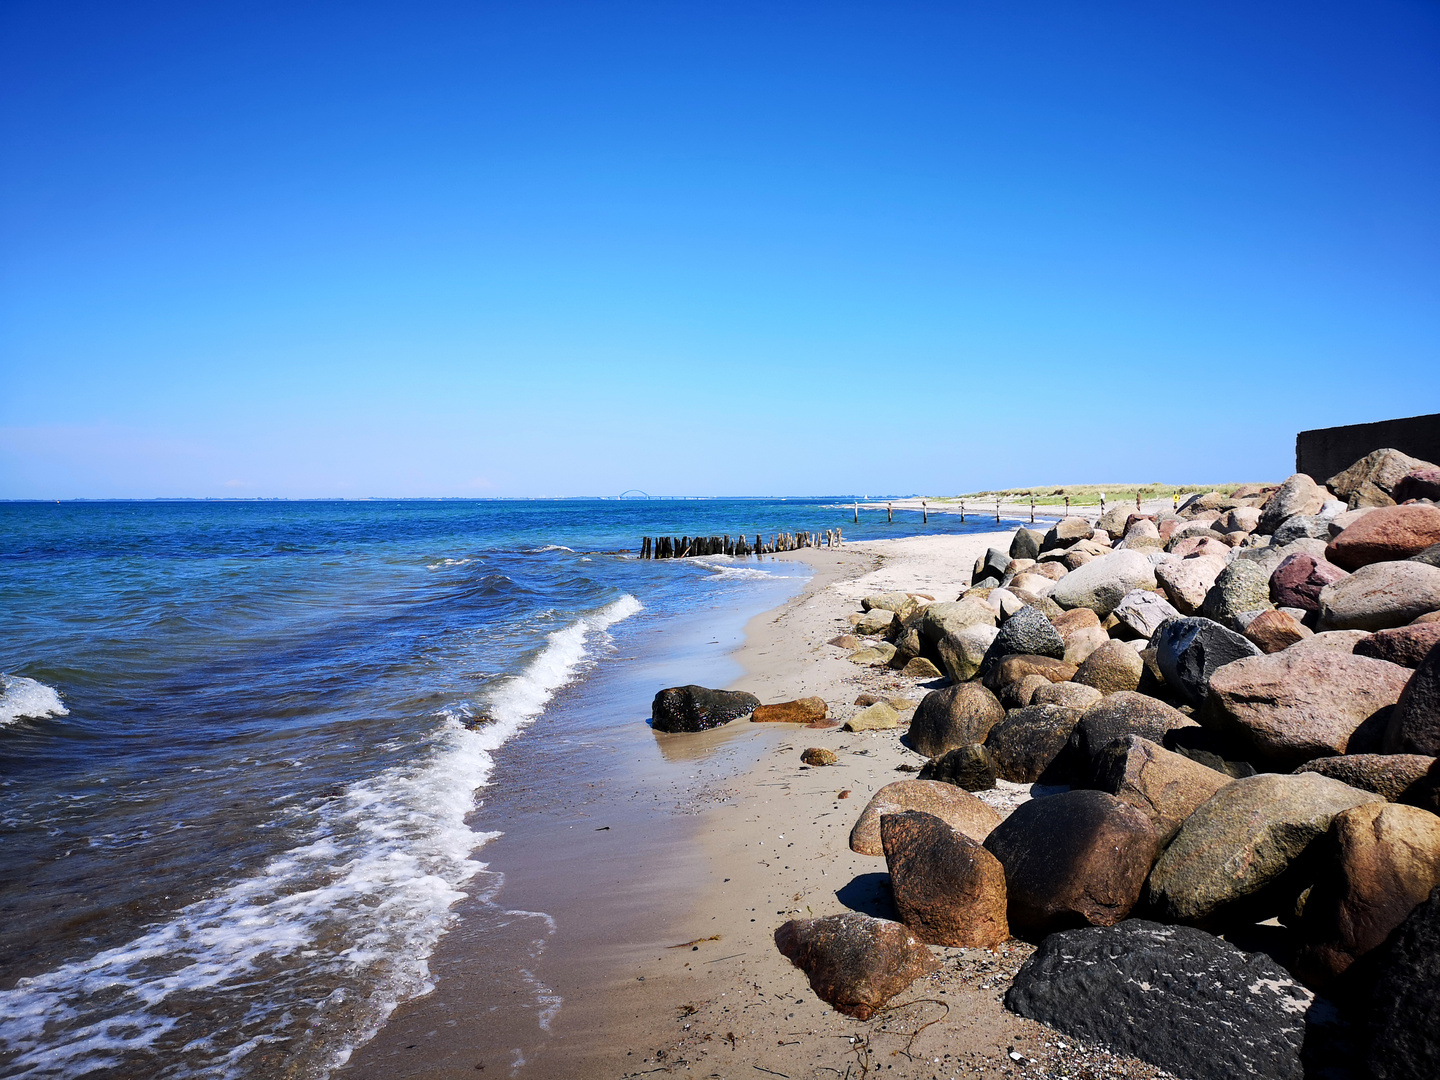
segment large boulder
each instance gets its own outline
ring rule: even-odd
[[[1004,656],[1021,654],[1043,656],[1062,659],[1065,652],[1065,642],[1050,620],[1034,607],[1023,607],[1005,620],[991,645],[989,655],[996,664]]]
[[[1381,944],[1440,883],[1440,817],[1413,806],[1384,802],[1359,806],[1336,815],[1324,840],[1317,847],[1317,879],[1305,902],[1300,930],[1305,943],[1297,959],[1297,970],[1314,986],[1321,986],[1347,969],[1356,959]]]
[[[1386,494],[1390,495],[1405,475],[1415,469],[1430,466],[1428,462],[1412,457],[1392,448],[1382,448],[1369,453],[1341,472],[1326,480],[1326,486],[1342,500],[1349,501],[1358,494],[1367,484]]]
[[[982,742],[992,726],[1004,718],[1005,712],[994,694],[977,682],[955,684],[926,694],[913,715],[907,737],[910,747],[928,757],[937,757],[954,748]]]
[[[826,719],[828,711],[827,703],[820,697],[812,696],[770,705],[760,705],[754,708],[751,718],[753,722],[798,723],[816,723]]]
[[[1239,616],[1248,612],[1269,610],[1272,606],[1270,598],[1270,572],[1265,566],[1251,561],[1237,559],[1220,573],[1201,606],[1201,615],[1236,631],[1244,630]]]
[[[1082,716],[1081,710],[1052,705],[1033,705],[1012,711],[987,734],[984,744],[994,757],[1001,777],[1015,783],[1064,782],[1063,778],[1051,767],[1066,747],[1072,732]],[[1064,771],[1063,763],[1056,768]]]
[[[1179,617],[1180,613],[1159,593],[1145,589],[1136,589],[1125,595],[1113,609],[1111,615],[1124,635],[1147,639],[1151,638],[1158,627],[1170,619]]]
[[[946,783],[927,780],[901,780],[882,786],[865,807],[850,834],[849,843],[852,850],[860,854],[878,856],[884,855],[880,826],[881,816],[916,810],[938,817],[949,825],[977,842],[982,842],[1001,820],[999,813],[975,796],[959,787]]]
[[[1134,648],[1124,642],[1110,641],[1090,654],[1080,666],[1073,678],[1073,682],[1096,689],[1103,695],[1126,691],[1134,691],[1138,688],[1144,668],[1143,662]]]
[[[1364,803],[1381,801],[1381,797],[1312,773],[1285,775],[1266,773],[1237,780],[1223,787],[1190,815],[1152,870],[1148,887],[1149,902],[1168,921],[1204,926],[1260,921],[1290,909],[1302,888],[1309,883],[1307,856],[1337,813]]]
[[[1241,635],[1209,619],[1193,617],[1171,621],[1161,626],[1151,640],[1156,649],[1156,663],[1163,675],[1167,687],[1194,706],[1202,705],[1209,690],[1210,677],[1222,666],[1244,658],[1262,655],[1258,647]]]
[[[1425,902],[1417,907],[1383,945],[1369,954],[1363,992],[1357,995],[1364,1005],[1360,1030],[1358,1058],[1364,1062],[1371,1080],[1425,1080],[1440,1076],[1440,889],[1435,890]]]
[[[1270,598],[1276,606],[1298,608],[1308,611],[1318,611],[1320,593],[1324,587],[1348,576],[1347,572],[1323,559],[1305,553],[1297,552],[1282,560],[1270,575]]]
[[[978,675],[991,646],[999,631],[995,625],[982,623],[947,632],[935,644],[944,671],[952,681],[960,683],[974,678]]]
[[[1083,685],[1078,682],[1067,682],[1053,683],[1046,681],[1045,685],[1037,687],[1033,692],[1029,704],[1045,704],[1058,705],[1070,708],[1086,709],[1104,696],[1101,691],[1089,685]]]
[[[1320,592],[1319,629],[1360,629],[1372,632],[1408,624],[1418,616],[1440,608],[1440,569],[1414,560],[1375,563],[1362,567],[1346,578],[1327,586]]]
[[[1135,808],[1104,792],[1088,790],[1069,792],[1023,803],[988,836],[985,845],[1004,866],[1011,929],[1032,938],[1081,925],[1112,925],[1126,917],[1137,900],[1159,847],[1155,831],[1148,817]]]
[[[692,685],[664,689],[657,693],[652,703],[652,722],[655,730],[670,733],[698,732],[719,726],[753,712],[761,703],[756,696],[747,692],[718,690]]]
[[[1440,508],[1426,503],[1379,508],[1355,522],[1330,541],[1326,554],[1329,561],[1342,568],[1352,571],[1371,563],[1405,560],[1440,541]]]
[[[1154,741],[1132,734],[1110,742],[1096,756],[1093,763],[1093,782],[1096,789],[1109,793],[1144,813],[1154,826],[1161,847],[1169,843],[1189,816],[1223,787],[1233,781],[1231,777],[1163,748]]]
[[[1029,655],[1016,655],[1005,657],[988,670],[983,680],[984,684],[994,692],[1011,683],[1018,681],[1029,675],[1041,675],[1053,682],[1071,681],[1079,666],[1049,657]]]
[[[999,775],[998,766],[988,748],[980,744],[972,744],[953,749],[940,756],[929,761],[919,770],[918,779],[945,782],[969,791],[992,790]]]
[[[1296,772],[1314,772],[1337,780],[1354,788],[1375,792],[1391,802],[1410,801],[1411,794],[1419,794],[1419,790],[1438,759],[1427,755],[1365,753],[1314,759],[1301,766]]]
[[[862,597],[860,604],[863,611],[867,612],[873,609],[885,609],[894,612],[902,612],[908,607],[913,607],[916,599],[909,593],[898,591],[884,593],[872,594]]]
[[[1067,749],[1068,761],[1064,762],[1072,783],[1087,784],[1091,781],[1097,757],[1113,742],[1136,734],[1157,743],[1163,743],[1172,732],[1199,727],[1195,721],[1173,708],[1154,698],[1136,692],[1120,691],[1106,696],[1086,709],[1079,722],[1072,730]]]
[[[1279,526],[1272,535],[1271,544],[1277,546],[1287,545],[1301,539],[1317,539],[1326,541],[1330,539],[1329,523],[1331,519],[1323,515],[1297,515],[1288,519]]]
[[[777,929],[774,936],[777,949],[807,975],[812,991],[839,1011],[863,1021],[917,979],[940,968],[939,960],[904,925],[854,911],[822,918],[791,920]]]
[[[1082,540],[1088,539],[1094,530],[1086,518],[1078,517],[1066,517],[1060,519],[1046,533],[1041,544],[1041,552],[1067,548]]]
[[[1404,503],[1408,500],[1423,499],[1440,502],[1440,467],[1431,466],[1413,469],[1396,484],[1392,493],[1397,502]]]
[[[1384,749],[1387,753],[1401,753],[1440,756],[1440,646],[1432,648],[1407,682],[1385,734]]]
[[[900,714],[885,701],[878,701],[867,706],[844,722],[843,729],[852,732],[859,732],[894,729],[899,725]]]
[[[1034,530],[1021,527],[1016,531],[1009,548],[1009,554],[1012,559],[1036,559],[1040,552],[1040,547],[1044,539],[1045,533],[1039,530]]]
[[[1071,930],[1050,936],[1021,967],[1005,997],[1006,1007],[1074,1038],[1138,1058],[1190,1080],[1232,1080],[1239,1076],[1284,1080],[1303,1080],[1301,1052],[1305,1036],[1305,1014],[1313,997],[1266,954],[1244,952],[1204,931],[1135,919],[1112,926]]]
[[[1263,611],[1247,623],[1244,629],[1244,636],[1258,647],[1263,653],[1270,654],[1282,651],[1299,642],[1313,637],[1314,633],[1290,612],[1278,610]]]
[[[986,848],[937,817],[917,810],[882,816],[880,825],[882,841],[894,899],[900,918],[922,941],[941,946],[991,948],[1010,938],[1004,868]]]
[[[1197,614],[1208,592],[1227,563],[1224,558],[1212,555],[1197,555],[1162,563],[1155,567],[1155,575],[1158,583],[1171,603],[1181,615],[1188,616]]]
[[[1355,654],[1365,656],[1416,669],[1433,648],[1440,643],[1440,620],[1436,620],[1380,631],[1358,642],[1354,648]]]
[[[956,632],[971,626],[981,625],[995,627],[998,618],[997,611],[978,599],[970,598],[952,602],[938,602],[925,605],[921,626],[922,635],[936,645],[948,633]]]
[[[1064,661],[1078,665],[1095,649],[1110,639],[1098,616],[1088,608],[1075,608],[1055,617],[1052,621],[1065,643]]]
[[[1240,740],[1253,752],[1252,759],[1288,771],[1313,758],[1346,753],[1352,735],[1364,722],[1398,701],[1411,672],[1397,665],[1351,654],[1285,650],[1274,654],[1242,659],[1218,668],[1211,677],[1204,722]]]
[[[1087,607],[1103,618],[1130,592],[1136,589],[1154,589],[1156,584],[1152,563],[1144,554],[1136,551],[1116,551],[1096,558],[1073,570],[1057,582],[1050,597],[1063,608]]]
[[[1289,477],[1270,497],[1262,507],[1260,517],[1255,531],[1262,534],[1271,534],[1286,520],[1296,515],[1314,515],[1319,513],[1326,501],[1326,493],[1307,475],[1298,473]]]

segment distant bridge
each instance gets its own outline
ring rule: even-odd
[[[649,494],[639,489],[628,489],[620,494],[617,498],[624,499],[633,496],[642,497],[647,500],[651,498]]]

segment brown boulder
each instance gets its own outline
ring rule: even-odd
[[[1277,606],[1298,608],[1308,611],[1318,611],[1320,594],[1324,587],[1348,576],[1346,571],[1326,561],[1305,553],[1296,553],[1285,558],[1272,573],[1270,580],[1271,599]]]
[[[927,780],[903,780],[888,784],[879,789],[864,809],[851,832],[849,842],[851,849],[860,854],[878,856],[884,855],[879,819],[884,815],[917,810],[936,816],[954,828],[977,842],[982,842],[1001,819],[999,813],[972,794],[952,784]]]
[[[1354,648],[1355,654],[1366,656],[1411,668],[1417,668],[1426,656],[1440,641],[1440,618],[1434,621],[1419,623],[1380,631],[1357,643]]]
[[[1006,656],[993,666],[983,680],[984,685],[993,691],[997,691],[1008,683],[1017,681],[1032,673],[1042,675],[1052,682],[1072,681],[1078,665],[1049,657],[1022,654]]]
[[[910,747],[927,757],[937,757],[953,748],[982,742],[992,726],[1003,718],[1005,711],[993,693],[980,684],[971,682],[957,684],[926,694],[914,713],[907,737]]]
[[[1388,753],[1401,753],[1440,756],[1440,645],[1432,648],[1407,682],[1385,734],[1383,749]]]
[[[903,921],[923,942],[943,946],[991,948],[1009,938],[1004,868],[988,850],[935,816],[918,811],[883,815],[880,823],[882,842],[896,907]]]
[[[1158,841],[1151,820],[1139,810],[1104,792],[1086,790],[1068,792],[1023,803],[991,833],[985,845],[1004,867],[1010,927],[1030,938],[1089,924],[1109,927],[1125,918],[1135,904],[1158,851]]]
[[[1031,674],[1018,681],[1009,683],[1001,687],[998,696],[1001,704],[1007,711],[1025,707],[1032,704],[1034,694],[1040,687],[1052,685],[1043,675]]]
[[[1431,463],[1412,457],[1392,448],[1382,448],[1365,455],[1346,469],[1328,479],[1326,485],[1340,500],[1350,501],[1368,485],[1388,497],[1407,473],[1418,468],[1433,467]]]
[[[1094,763],[1094,783],[1097,789],[1113,795],[1144,813],[1152,823],[1162,847],[1174,837],[1190,814],[1233,779],[1137,735],[1130,735],[1111,743],[1100,751]]]
[[[1093,652],[1079,667],[1072,681],[1099,690],[1103,695],[1126,691],[1134,691],[1138,688],[1144,669],[1144,664],[1135,648],[1120,641],[1110,641]]]
[[[1051,683],[1047,681],[1044,686],[1037,687],[1033,692],[1030,704],[1044,704],[1057,705],[1069,708],[1085,709],[1101,699],[1103,693],[1094,687],[1076,682]]]
[[[1246,626],[1244,636],[1259,647],[1263,653],[1269,654],[1279,652],[1302,640],[1313,637],[1313,632],[1288,613],[1278,610],[1264,611]]]
[[[1066,746],[1082,714],[1080,710],[1051,705],[1034,705],[1012,711],[988,733],[984,744],[992,754],[1002,777],[1014,783],[1064,782],[1051,768]],[[1055,768],[1063,769],[1063,763]]]
[[[839,1011],[863,1021],[917,979],[938,969],[940,964],[925,945],[900,923],[878,919],[856,911],[822,918],[789,921],[775,931],[775,943],[780,952],[807,975],[812,991]]]
[[[829,749],[821,747],[811,747],[802,752],[801,759],[803,764],[813,767],[820,767],[834,765],[838,762],[837,755]]]
[[[1379,508],[1356,521],[1331,541],[1326,551],[1326,558],[1335,565],[1352,571],[1373,563],[1403,560],[1440,541],[1440,507],[1424,504]]]
[[[1092,610],[1088,608],[1077,608],[1064,611],[1052,619],[1052,623],[1063,637],[1076,630],[1088,627],[1097,627],[1101,626],[1099,616]]]
[[[761,705],[755,708],[751,716],[752,722],[769,723],[813,723],[826,719],[828,711],[827,703],[821,698],[812,696],[770,705]]]
[[[1257,759],[1288,771],[1313,758],[1346,753],[1350,739],[1363,722],[1398,701],[1410,672],[1387,662],[1337,652],[1288,650],[1277,653],[1238,660],[1216,669],[1209,681],[1210,692],[1201,721],[1241,740],[1252,749]]]
[[[1256,531],[1263,534],[1271,534],[1287,519],[1296,515],[1313,515],[1318,513],[1326,500],[1326,493],[1307,475],[1298,473],[1289,477],[1269,498],[1262,507]]]
[[[1432,756],[1403,754],[1370,754],[1366,753],[1315,759],[1304,764],[1296,772],[1313,772],[1335,779],[1352,787],[1377,793],[1389,801],[1410,801],[1408,796],[1415,792],[1438,760]]]
[[[1323,985],[1347,969],[1358,958],[1382,943],[1440,882],[1440,817],[1414,807],[1391,803],[1371,803],[1336,814],[1320,847],[1317,880],[1305,903],[1299,931],[1306,942],[1297,958],[1299,972],[1313,985]]]

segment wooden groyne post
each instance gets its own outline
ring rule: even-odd
[[[767,543],[762,534],[756,534],[753,548],[742,534],[733,540],[729,535],[704,537],[674,536],[642,537],[639,552],[640,559],[668,559],[720,555],[739,557],[797,550],[804,548],[835,547],[843,545],[843,531],[837,528],[823,533],[809,531],[773,534]]]

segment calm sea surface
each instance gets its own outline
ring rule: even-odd
[[[505,826],[473,811],[497,761],[560,691],[668,622],[721,607],[765,610],[802,585],[805,567],[769,559],[639,561],[639,536],[842,529],[849,540],[987,528],[950,517],[864,515],[855,527],[848,505],[816,500],[0,504],[0,674],[0,1077],[322,1077],[376,1030],[396,1004],[430,989],[427,959],[483,868],[483,845]]]

